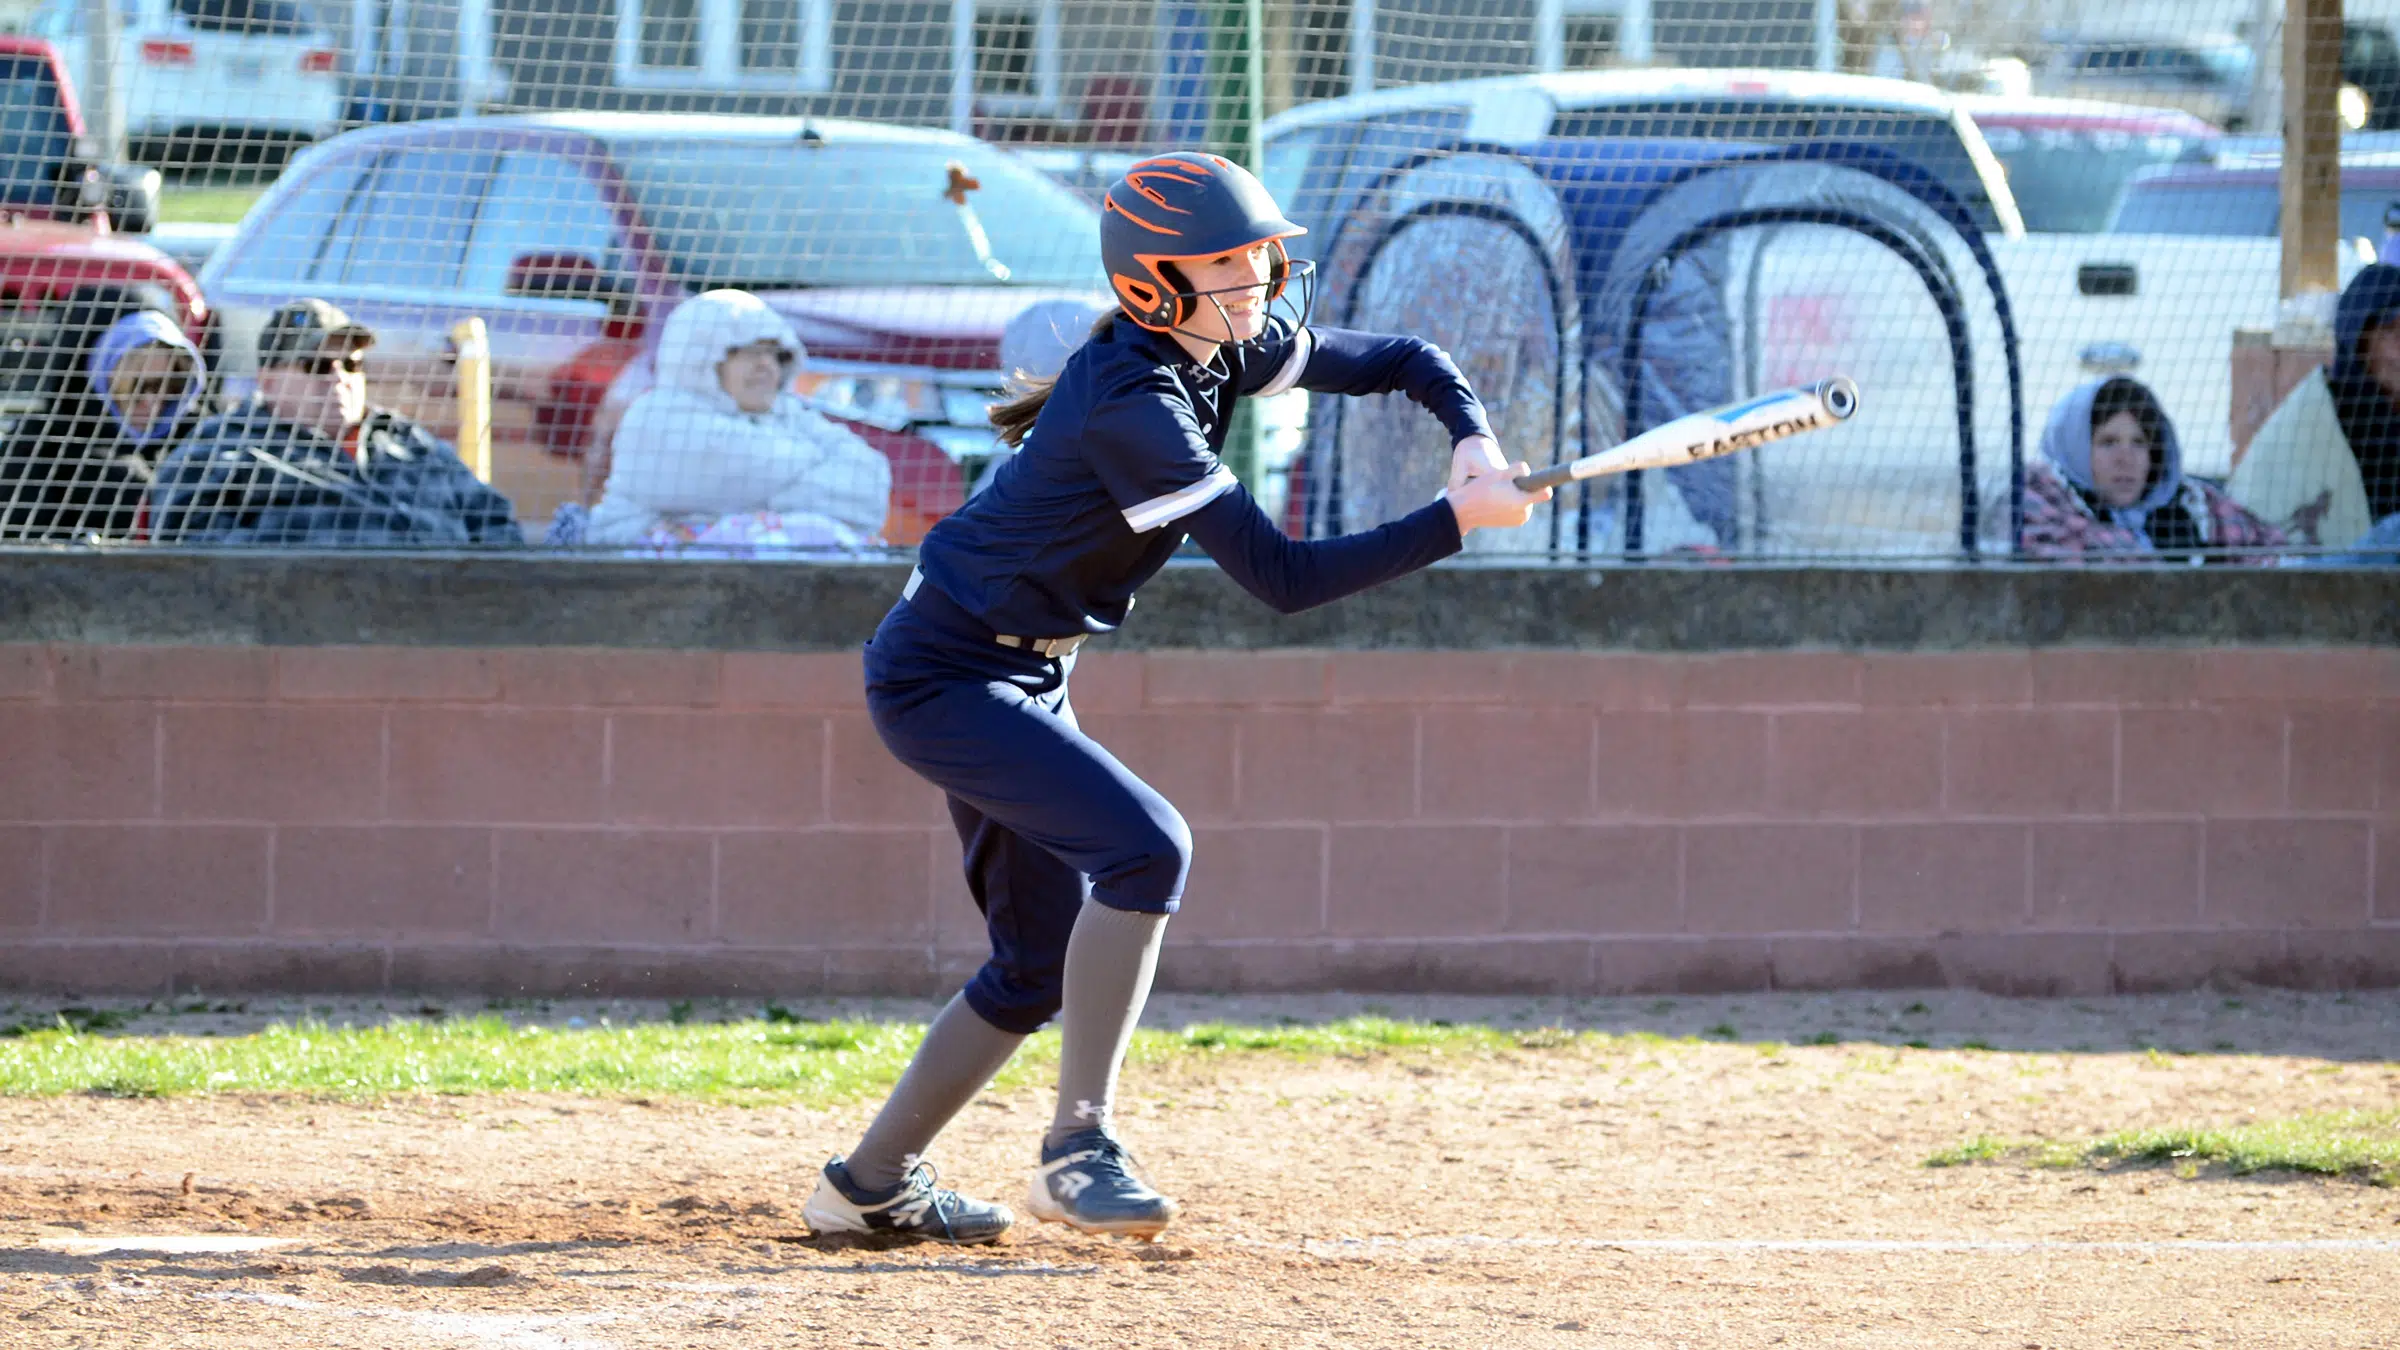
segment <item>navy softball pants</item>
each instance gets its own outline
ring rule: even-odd
[[[1190,830],[1174,807],[1078,727],[1067,693],[1073,657],[1056,660],[998,646],[963,615],[932,614],[929,604],[902,602],[887,615],[865,651],[868,711],[883,742],[900,762],[943,789],[963,848],[966,880],[988,929],[993,954],[964,989],[966,1001],[988,1022],[1004,1031],[1030,1034],[1060,1010],[1067,941],[1085,897],[1127,911],[1170,914],[1178,907],[1191,855]]]

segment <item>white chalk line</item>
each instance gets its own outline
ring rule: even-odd
[[[1368,1259],[1381,1255],[1524,1250],[1583,1250],[1665,1255],[1786,1253],[1793,1254],[1974,1254],[2007,1255],[2064,1254],[2140,1255],[2225,1253],[2304,1254],[2400,1254],[2400,1239],[2274,1239],[2240,1240],[2182,1239],[2116,1240],[2015,1239],[1670,1238],[1542,1238],[1466,1234],[1334,1239],[1302,1239],[1296,1244],[1241,1238],[1229,1239],[1231,1245],[1302,1252],[1319,1258]]]

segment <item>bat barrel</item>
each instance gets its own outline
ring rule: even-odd
[[[1858,409],[1858,391],[1854,382],[1846,377],[1834,377],[1817,384],[1815,392],[1828,414],[1837,420],[1848,420]]]

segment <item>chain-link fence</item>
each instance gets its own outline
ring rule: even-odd
[[[904,547],[998,478],[1009,455],[984,411],[1018,379],[1055,373],[1110,295],[1098,248],[1100,195],[1143,155],[1196,148],[1249,163],[1305,234],[1291,248],[1317,270],[1310,323],[1420,335],[1446,349],[1483,397],[1507,453],[1539,466],[1577,458],[1679,417],[1839,374],[1857,381],[1863,406],[1842,426],[1675,469],[1600,477],[1563,491],[1523,530],[1475,534],[1474,551],[1533,560],[2345,557],[2400,507],[2400,392],[2400,271],[2367,270],[2400,216],[2400,0],[2356,0],[2308,29],[2323,77],[2287,99],[2284,0],[1251,0],[1246,3],[791,0],[1,0],[5,203],[0,535],[13,542],[559,546],[679,557]],[[1241,403],[1222,455],[1289,531],[1319,536],[1371,527],[1433,497],[1450,465],[1442,426],[1401,396],[1340,397],[1303,390]],[[2287,105],[2342,129],[2338,242],[2320,270],[2343,300],[2284,304],[2280,154]]]

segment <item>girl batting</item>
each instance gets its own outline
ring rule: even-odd
[[[1176,808],[1079,730],[1067,691],[1078,645],[1123,623],[1138,589],[1190,537],[1252,595],[1289,613],[1377,585],[1458,552],[1468,530],[1521,525],[1549,494],[1517,490],[1477,398],[1446,354],[1421,340],[1307,327],[1308,264],[1291,262],[1282,241],[1300,233],[1251,174],[1219,156],[1181,152],[1139,162],[1109,191],[1102,214],[1102,257],[1118,302],[1052,382],[993,409],[994,424],[1019,450],[996,468],[987,487],[924,538],[918,569],[864,651],[869,711],[883,741],[901,762],[942,788],[963,846],[967,882],[990,932],[991,958],[934,1019],[915,1058],[855,1149],[828,1162],[803,1213],[813,1233],[878,1233],[966,1244],[994,1241],[1015,1221],[1010,1209],[943,1189],[920,1156],[1035,1029],[1061,1016],[1059,1102],[1028,1191],[1033,1215],[1087,1232],[1154,1237],[1175,1218],[1176,1204],[1135,1176],[1111,1115],[1121,1062],[1151,985],[1164,927],[1180,902],[1193,842]],[[1218,460],[1236,400],[1297,388],[1352,396],[1402,391],[1442,421],[1455,445],[1449,490],[1431,505],[1369,532],[1310,543],[1289,540]],[[1297,321],[1270,315],[1270,305],[1298,282]]]

